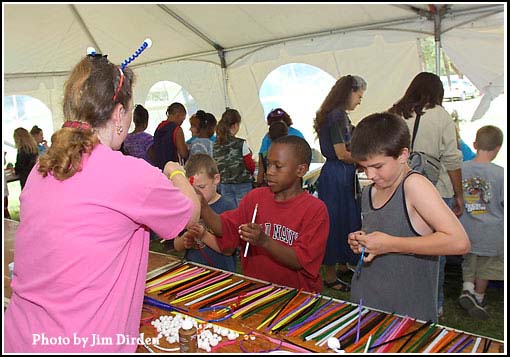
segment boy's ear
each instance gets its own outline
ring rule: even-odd
[[[410,154],[410,152],[408,148],[403,148],[398,158],[399,162],[402,163],[402,164],[407,162]]]
[[[474,149],[477,150],[477,142],[475,141],[474,140],[473,145]]]
[[[213,181],[215,185],[218,185],[220,183],[221,179],[220,174],[215,174],[213,180],[215,181]]]
[[[297,165],[297,176],[301,178],[307,173],[309,169],[309,165],[305,164],[301,164]]]

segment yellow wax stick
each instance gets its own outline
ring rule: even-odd
[[[234,298],[227,299],[216,303],[211,306],[226,306],[230,303],[239,299],[238,297],[232,297]],[[246,298],[251,296],[259,292],[260,291],[266,291],[269,289],[273,289],[272,285],[268,287],[264,287],[258,288],[261,290],[254,292],[252,291],[246,294],[245,297]]]
[[[192,293],[187,294],[173,301],[174,302],[178,302],[186,300],[192,299],[205,293],[209,291],[230,283],[233,279],[225,279],[227,280],[220,281],[212,285],[208,286],[207,286]]]
[[[191,270],[184,271],[179,274],[178,274],[171,278],[167,279],[166,280],[150,287],[146,287],[146,290],[149,290],[149,292],[152,292],[165,289],[169,286],[175,285],[175,284],[185,280],[188,280],[190,276],[195,277],[202,273],[206,272],[208,272],[202,269],[189,269]]]
[[[237,310],[235,314],[232,315],[232,318],[237,318],[238,316],[247,312],[268,301],[276,299],[281,296],[285,294],[286,292],[285,290],[281,290],[273,293],[259,300],[255,303],[244,308]]]
[[[241,299],[240,304],[243,304],[255,299],[258,297],[267,293],[267,290],[264,290],[245,298],[246,299]]]
[[[181,277],[186,277],[191,274],[200,272],[205,271],[205,268],[198,267],[194,267],[192,268],[181,272],[175,275],[155,284],[151,285],[153,288],[161,286],[168,282],[168,281],[172,280],[174,280],[168,283],[172,283],[181,279]]]
[[[199,290],[191,294],[189,294],[177,299],[170,302],[170,304],[174,304],[183,301],[188,300],[195,297],[208,291],[229,283],[233,279],[229,278],[224,281],[221,281],[217,283]]]
[[[280,314],[287,304],[288,304],[296,298],[299,294],[299,292],[297,292],[297,294],[293,297],[288,298],[291,300],[286,299],[288,300],[282,305],[284,306],[277,309],[269,316],[265,318],[262,322],[256,329],[258,330],[262,327],[268,324],[279,314]],[[292,292],[293,291],[288,291],[288,293]]]
[[[272,331],[276,329],[285,323],[293,318],[297,314],[305,309],[317,301],[317,297],[316,299],[313,299],[301,308],[293,312],[288,316],[286,317],[271,328],[271,332]]]
[[[189,265],[185,265],[178,268],[172,272],[165,275],[150,282],[151,283],[146,284],[146,287],[150,287],[159,283],[160,282],[165,280],[183,271],[184,270],[188,269],[191,267]]]
[[[232,318],[236,318],[250,310],[265,302],[268,299],[272,297],[273,297],[274,294],[272,294],[258,300],[254,302],[237,310],[236,310],[235,314],[232,315]]]
[[[270,322],[279,312],[280,311],[275,311],[270,317],[263,321],[260,325],[255,328],[258,330],[259,330]]]
[[[190,265],[186,264],[177,268],[171,272],[169,272],[166,274],[158,278],[151,281],[148,285],[152,285],[165,280],[171,277],[176,275],[185,270],[191,269],[192,268]]]
[[[186,281],[194,279],[202,275],[209,273],[209,271],[205,271],[201,272],[196,274],[197,275],[192,275],[176,281],[163,285],[153,288],[148,291],[148,293],[152,293],[158,291],[167,289],[173,286]]]

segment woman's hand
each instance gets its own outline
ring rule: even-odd
[[[185,170],[184,169],[179,163],[170,161],[165,164],[163,172],[169,178],[173,171],[182,171],[184,175],[185,174]]]

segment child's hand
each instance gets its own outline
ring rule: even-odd
[[[191,225],[183,235],[184,243],[185,248],[188,249],[195,248],[195,249],[203,247],[202,238],[205,231],[205,227],[198,223]]]
[[[261,225],[256,223],[247,223],[239,226],[239,232],[240,238],[252,245],[264,247],[264,246],[270,239],[264,232]]]
[[[390,252],[387,247],[391,241],[390,236],[384,233],[377,231],[375,231],[368,234],[361,232],[354,232],[349,234],[349,244],[351,244],[351,235],[353,235],[352,239],[357,241],[359,252],[361,251],[361,247],[365,245],[365,252],[370,254],[364,258],[364,262],[369,262],[373,260],[376,256],[388,253]]]
[[[361,253],[362,245],[358,240],[357,238],[365,234],[363,231],[356,231],[348,234],[348,245],[349,243],[351,249],[354,253],[359,254]]]
[[[193,232],[188,230],[181,236],[183,241],[184,247],[186,249],[192,249],[196,248],[195,235]]]
[[[195,188],[195,191],[200,201],[202,211],[203,213],[203,209],[209,207],[209,204],[207,200],[204,196],[202,192],[197,188]]]

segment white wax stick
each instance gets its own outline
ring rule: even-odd
[[[368,339],[363,353],[368,353],[369,347],[371,342],[372,334],[371,336],[370,334]]]
[[[256,216],[258,207],[258,202],[255,206],[253,214],[251,223],[255,223]],[[245,257],[246,257],[248,252],[249,244],[249,242],[248,241],[245,247],[244,256]]]

